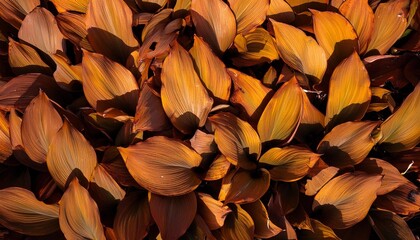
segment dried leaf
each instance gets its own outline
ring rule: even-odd
[[[410,182],[402,185],[393,191],[387,194],[378,197],[378,198],[375,202],[376,207],[384,209],[389,210],[397,214],[404,215],[411,215],[420,212],[420,194],[419,190],[417,186]]]
[[[264,239],[271,238],[279,234],[279,233],[283,230],[271,222],[269,218],[268,213],[264,205],[261,201],[262,200],[257,200],[256,202],[245,204],[241,206],[251,217],[252,218],[255,225],[254,236],[258,238],[262,238]]]
[[[56,18],[58,26],[64,36],[70,40],[74,44],[80,48],[84,48],[84,49],[89,51],[93,51],[92,47],[88,41],[87,36],[88,32],[86,28],[86,14],[80,14],[69,12],[62,12],[57,15]]]
[[[242,34],[244,35],[248,33],[253,31],[256,27],[260,26],[265,20],[269,6],[269,1],[267,0],[259,1],[261,0],[250,0],[245,2],[238,0],[229,0],[229,5],[233,12],[236,18],[237,28],[237,34]]]
[[[198,213],[203,219],[208,226],[210,230],[214,230],[218,229],[222,227],[227,216],[231,211],[228,206],[224,206],[223,203],[215,199],[209,195],[204,193],[198,193]]]
[[[57,67],[53,75],[57,83],[62,87],[67,90],[72,90],[75,83],[82,83],[82,66],[80,65],[70,65],[70,64],[67,59],[59,55],[53,54],[51,56],[55,63],[56,63]]]
[[[310,101],[307,94],[303,94],[303,109],[301,121],[295,136],[296,138],[305,143],[312,142],[314,136],[322,134],[324,130],[324,124],[325,118],[324,114],[319,111]]]
[[[329,181],[338,173],[339,170],[340,169],[332,166],[322,170],[315,176],[311,179],[308,179],[306,184],[305,187],[305,194],[308,196],[313,196]]]
[[[28,73],[39,73],[50,74],[53,72],[48,65],[43,61],[39,55],[33,48],[29,46],[15,41],[11,38],[9,38],[9,63],[12,68],[13,72],[17,75]]]

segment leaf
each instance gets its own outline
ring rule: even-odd
[[[364,122],[347,122],[337,126],[321,140],[317,148],[317,152],[323,154],[322,158],[329,164],[338,167],[343,167],[357,164],[363,161],[379,139],[376,136],[376,129],[379,122],[373,122],[368,121]]]
[[[367,55],[378,54],[385,54],[392,45],[401,37],[405,30],[407,26],[407,6],[404,6],[406,2],[397,0],[391,2],[383,3],[379,4],[375,12],[374,25],[373,32],[369,44],[367,48]]]
[[[88,41],[87,36],[88,32],[86,28],[86,14],[80,14],[69,12],[62,12],[57,15],[56,18],[58,26],[63,35],[67,38],[74,44],[78,47],[89,51],[93,51],[92,47]]]
[[[60,116],[55,109],[47,96],[44,92],[40,91],[39,95],[33,99],[28,107],[27,107],[23,116],[21,129],[22,133],[22,140],[25,151],[32,160],[37,163],[45,163],[49,146],[53,142],[53,138],[62,126],[63,122]]]
[[[39,73],[50,74],[53,72],[48,65],[43,61],[39,55],[33,48],[29,46],[15,41],[11,38],[9,38],[9,53],[8,51],[9,59],[9,63],[12,68],[13,72],[17,75],[28,73]]]
[[[313,141],[313,136],[320,134],[324,131],[324,124],[325,118],[324,114],[319,111],[311,102],[306,94],[302,94],[303,98],[303,109],[301,121],[298,127],[295,137],[301,141],[306,143]]]
[[[366,216],[372,204],[376,198],[376,190],[380,187],[382,176],[378,175],[370,175],[360,172],[353,173],[346,173],[335,178],[328,182],[316,195],[312,207],[313,210],[320,215],[321,222],[334,229],[343,229],[348,228],[363,220]]]
[[[236,20],[234,15],[230,8],[221,0],[210,0],[206,1],[196,0],[192,0],[191,5],[191,16],[198,36],[202,37],[211,47],[216,54],[219,54],[227,50],[233,42],[236,35]]]
[[[226,158],[224,155],[219,155],[211,164],[208,169],[204,178],[205,181],[213,181],[221,179],[226,175],[231,165],[231,164]]]
[[[255,171],[251,171],[241,170],[235,173],[231,180],[230,187],[227,193],[225,200],[225,204],[230,203],[242,204],[254,202],[261,198],[265,194],[269,187],[270,183],[270,175],[268,171],[264,168],[260,168]]]
[[[284,0],[271,0],[270,3],[269,8],[267,12],[267,17],[273,19],[278,22],[290,23],[294,21],[295,19],[295,15],[290,5]]]
[[[21,25],[22,21],[28,13],[29,13],[36,7],[40,4],[40,0],[3,0],[1,1],[0,2],[0,9],[2,9],[2,11],[0,11],[0,18],[4,19],[7,23],[11,24],[14,28],[19,29]]]
[[[90,1],[86,13],[86,28],[88,33],[87,37],[91,45],[96,52],[100,53],[113,60],[124,64],[128,57],[133,50],[138,47],[138,43],[133,34],[132,27],[132,13],[130,9],[123,0],[96,0],[94,1]]]
[[[225,225],[221,228],[220,232],[222,239],[233,239],[252,240],[254,236],[254,230],[255,228],[254,223],[251,217],[245,210],[240,207],[240,205],[236,204],[233,212],[228,215],[225,221]]]
[[[394,240],[412,240],[416,239],[412,231],[405,221],[401,217],[394,213],[389,211],[379,210],[371,210],[369,213],[370,221],[373,228],[381,240],[393,239]]]
[[[246,34],[253,31],[256,27],[260,26],[265,20],[269,6],[269,0],[258,1],[260,0],[250,0],[246,2],[238,0],[229,0],[229,5],[233,12],[236,18],[237,28],[237,34],[241,34],[245,35]]]
[[[95,108],[97,111],[102,112],[109,108],[117,108],[127,112],[128,113],[134,113],[139,95],[139,92],[137,83],[131,72],[119,64],[111,60],[100,54],[84,51],[82,65],[82,74],[83,90],[87,100],[91,106]]]
[[[240,105],[246,112],[249,117],[255,116],[261,111],[260,107],[263,101],[270,90],[263,85],[260,81],[235,69],[229,68],[228,72],[232,79],[234,84],[234,90],[230,99],[230,102]]]
[[[264,110],[258,123],[258,132],[263,143],[273,140],[277,140],[286,142],[290,141],[293,137],[301,120],[303,105],[303,92],[298,83],[296,78],[293,78],[282,85],[282,87],[276,92],[267,105]]]
[[[268,164],[273,166],[273,168],[269,170],[271,178],[276,181],[293,182],[298,180],[304,177],[308,172],[309,168],[313,167],[318,160],[320,155],[312,152],[306,148],[294,146],[289,146],[282,148],[270,148],[267,152],[263,154],[259,162],[262,163]]]
[[[334,232],[331,228],[325,225],[319,221],[314,219],[309,219],[311,220],[311,224],[313,228],[313,231],[303,229],[303,230],[298,232],[298,235],[299,239],[306,240],[319,240],[323,239],[338,240],[340,239]]]
[[[96,155],[94,149],[81,133],[76,129],[65,119],[63,126],[58,131],[51,142],[46,160],[49,172],[58,185],[63,189],[66,187],[70,177],[75,176],[79,177],[81,181],[90,179],[91,175],[92,175],[97,164]]]
[[[146,141],[137,143],[126,148],[118,148],[123,158],[130,173],[141,186],[154,193],[166,196],[177,196],[189,193],[195,189],[201,182],[192,168],[200,166],[201,156],[181,143],[175,140],[160,136],[156,136],[147,139]]]
[[[193,133],[198,127],[202,127],[205,123],[207,116],[211,109],[213,103],[213,99],[209,97],[205,88],[201,83],[199,78],[194,69],[192,61],[187,51],[181,46],[175,42],[168,56],[163,62],[161,79],[162,81],[161,95],[163,108],[170,119],[173,125],[183,133]]]
[[[255,169],[257,159],[259,158],[261,151],[261,144],[258,135],[249,123],[242,120],[231,114],[231,113],[222,112],[210,117],[210,121],[215,125],[215,141],[219,149],[229,162],[236,166],[237,165],[246,169]]]
[[[82,66],[80,65],[70,65],[70,64],[67,59],[59,55],[53,54],[51,56],[55,63],[56,63],[57,67],[53,75],[57,83],[63,88],[67,90],[73,90],[74,83],[78,83],[82,84]]]
[[[37,7],[25,17],[19,30],[18,37],[25,42],[30,44],[36,47],[42,51],[47,54],[62,53],[64,52],[64,37],[60,31],[55,20],[54,15],[45,8]]]
[[[12,134],[10,129],[8,120],[6,118],[4,113],[0,111],[0,163],[4,163],[12,154],[12,150],[11,135]]]
[[[222,227],[227,216],[231,211],[228,206],[223,205],[223,203],[215,199],[209,195],[205,193],[198,193],[198,200],[197,198],[198,206],[198,213],[203,219],[208,226],[210,230],[214,230],[218,229]]]
[[[59,210],[57,205],[48,205],[36,199],[35,195],[28,190],[17,187],[11,187],[0,190],[0,224],[11,230],[25,235],[38,236],[47,235],[59,231],[59,224],[58,222]]]
[[[225,65],[212,51],[211,49],[201,38],[194,35],[194,43],[192,47],[189,51],[193,61],[195,70],[209,92],[212,96],[223,101],[227,101],[229,99],[231,84],[231,80],[226,70]]]
[[[393,191],[387,194],[378,197],[378,198],[375,202],[375,206],[379,208],[389,210],[397,214],[404,215],[411,215],[416,213],[420,211],[420,193],[418,187],[412,183],[408,182],[400,186]]]
[[[173,197],[168,197],[157,195],[152,193],[149,198],[150,210],[153,217],[160,231],[162,239],[175,240],[182,236],[186,231],[193,221],[197,211],[197,203],[196,196],[194,192],[187,193],[189,194]]]
[[[290,25],[271,20],[273,27],[277,45],[280,55],[287,65],[305,74],[314,79],[315,83],[320,83],[323,77],[327,67],[327,57],[323,48],[317,44],[317,43],[313,38],[308,36],[301,30]]]
[[[60,202],[60,209],[59,218],[60,228],[67,240],[68,239],[92,239],[105,240],[105,237],[97,205],[91,197],[86,189],[80,185],[78,180],[75,177],[70,183],[68,188],[63,195]]]
[[[8,125],[9,125],[7,129],[9,130],[10,138],[10,142],[12,146],[13,149],[15,149],[19,147],[23,147],[22,137],[21,130],[22,119],[19,117],[14,108],[12,108],[9,114],[9,121]]]
[[[117,239],[135,240],[139,238],[144,238],[148,234],[149,228],[152,223],[152,221],[147,194],[138,191],[134,191],[128,193],[118,206],[114,221],[113,228]]]
[[[305,187],[305,195],[309,196],[313,196],[327,183],[338,173],[339,170],[340,169],[332,166],[324,169],[319,172],[316,176],[312,177],[312,179],[308,179],[306,184]]]
[[[89,0],[52,0],[52,1],[56,7],[59,12],[72,11],[74,11],[84,13],[86,12],[88,6]]]
[[[411,149],[420,143],[420,126],[418,123],[417,118],[420,112],[420,106],[418,103],[420,100],[420,83],[418,83],[415,88],[413,92],[406,98],[398,110],[393,114],[386,120],[381,124],[381,129],[383,136],[379,141],[381,148],[389,152],[397,152]]]
[[[357,34],[358,38],[360,53],[363,54],[366,52],[369,41],[371,37],[374,26],[374,15],[372,10],[368,3],[368,0],[350,0],[342,3],[339,9],[340,13],[347,18],[347,19],[353,26]]]
[[[241,206],[251,217],[252,218],[255,225],[254,236],[258,238],[262,238],[264,239],[271,238],[279,234],[279,233],[283,230],[271,222],[269,218],[268,213],[264,205],[261,201],[262,200],[257,200],[256,202],[245,204]]]
[[[364,66],[357,53],[353,52],[350,56],[342,61],[335,69],[330,80],[329,94],[325,119],[325,123],[329,129],[339,124],[349,121],[361,120],[368,108],[371,97],[370,82],[369,76]]]

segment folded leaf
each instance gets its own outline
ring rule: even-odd
[[[328,182],[316,195],[313,203],[312,208],[319,216],[318,216],[321,222],[334,229],[343,229],[348,228],[363,220],[366,216],[372,204],[376,198],[376,191],[380,188],[382,176],[378,175],[370,175],[360,172],[356,172],[354,173],[346,173],[335,178]]]
[[[267,12],[269,5],[269,1],[267,0],[259,1],[261,0],[250,0],[245,2],[238,0],[229,0],[229,5],[233,12],[236,18],[237,28],[237,34],[242,34],[244,35],[252,31],[257,27],[261,25],[265,20]]]
[[[45,163],[49,146],[53,142],[53,138],[62,126],[63,122],[60,116],[53,106],[48,97],[44,92],[40,91],[39,95],[33,99],[28,107],[27,107],[23,116],[21,129],[22,133],[22,141],[26,152],[32,161],[39,163]]]
[[[308,36],[301,30],[290,25],[271,20],[273,27],[277,45],[280,55],[285,62],[287,64],[291,67],[313,78],[314,78],[315,84],[321,82],[327,67],[327,57],[323,48],[317,44],[317,43],[313,38]]]
[[[221,239],[235,239],[250,240],[254,239],[254,230],[255,228],[254,223],[250,215],[243,209],[238,204],[234,204],[234,208],[232,213],[228,214],[227,218],[226,218],[224,226],[220,229]]]
[[[49,147],[47,158],[47,164],[49,172],[58,185],[62,188],[66,187],[70,177],[76,176],[80,178],[81,181],[90,179],[91,175],[92,175],[97,164],[96,155],[94,149],[81,133],[76,129],[66,120],[61,128],[55,135]]]
[[[211,49],[201,38],[194,35],[194,44],[189,51],[190,55],[191,54],[194,65],[194,67],[200,78],[213,97],[225,101],[229,99],[231,84],[231,80],[225,68],[225,64],[213,53]]]
[[[15,41],[11,38],[9,38],[9,63],[12,68],[13,72],[17,75],[28,73],[35,73],[35,72],[47,74],[51,74],[52,72],[49,66],[42,60],[37,52],[33,48],[29,46]]]
[[[59,12],[72,11],[74,11],[84,13],[86,12],[89,1],[90,0],[52,0],[52,1],[56,7]]]
[[[330,80],[329,93],[325,121],[326,126],[327,124],[327,129],[331,129],[337,125],[349,121],[361,120],[368,108],[371,97],[370,82],[369,75],[365,68],[363,63],[356,52],[353,52],[350,56],[341,62],[335,69]]]
[[[40,0],[3,0],[1,1],[0,2],[0,9],[2,9],[2,11],[0,11],[0,18],[1,18],[5,21],[10,24],[17,29],[19,29],[21,25],[22,21],[28,13],[29,13],[36,7],[40,4]]]
[[[203,219],[208,226],[210,230],[214,230],[218,229],[222,227],[227,216],[231,211],[228,206],[224,206],[223,203],[215,199],[209,195],[204,193],[198,193],[198,200],[197,198],[198,206],[198,213]]]
[[[393,212],[381,210],[371,210],[369,213],[369,218],[373,228],[381,240],[386,240],[415,240],[416,238],[408,225],[405,220]]]
[[[201,181],[194,172],[192,168],[199,166],[201,160],[201,156],[183,144],[175,140],[160,136],[148,138],[145,142],[140,142],[127,148],[118,148],[123,158],[130,173],[141,186],[154,193],[166,196],[179,196],[190,192],[197,188]]]
[[[223,112],[210,117],[210,121],[215,125],[215,141],[219,149],[229,162],[236,166],[237,165],[246,169],[255,169],[257,161],[261,152],[261,144],[259,140],[259,136],[249,123],[242,120],[230,113]]]
[[[134,191],[128,193],[118,206],[114,221],[113,228],[117,239],[134,240],[140,238],[144,238],[148,234],[149,228],[152,223],[152,219],[149,206],[148,198],[147,194],[138,191]]]
[[[317,152],[323,154],[322,158],[329,164],[338,167],[343,167],[357,164],[363,161],[371,150],[373,146],[377,143],[379,139],[376,135],[376,129],[378,125],[378,122],[347,122],[337,126],[321,140],[317,148]]]
[[[131,72],[121,65],[111,60],[100,54],[84,51],[82,66],[82,78],[84,94],[90,105],[98,111],[102,112],[109,108],[117,108],[127,112],[128,113],[134,113],[139,95],[139,92],[137,83]]]
[[[190,225],[193,221],[197,211],[197,201],[196,196],[194,192],[187,193],[189,194],[173,197],[168,197],[157,195],[152,193],[149,198],[150,210],[153,217],[160,231],[162,239],[175,240],[182,236],[186,231]]]
[[[130,9],[123,0],[96,0],[94,1],[89,1],[88,8],[86,14],[86,28],[88,32],[87,38],[95,51],[104,55],[113,60],[124,64],[125,62],[132,51],[138,46],[138,42],[134,37],[132,29],[132,13]]]
[[[262,200],[257,200],[256,202],[245,204],[241,206],[251,217],[252,218],[255,225],[254,236],[258,238],[262,238],[264,239],[271,238],[279,234],[279,233],[283,230],[271,222],[269,218],[268,213],[264,205],[261,201]]]
[[[11,132],[8,121],[3,113],[4,112],[0,112],[0,163],[2,163],[9,158],[12,154],[12,153]]]
[[[294,77],[283,85],[273,96],[265,108],[258,123],[258,131],[262,142],[267,142],[273,140],[277,140],[286,142],[290,141],[293,137],[301,120],[303,105],[303,92],[298,83],[296,78]]]
[[[67,240],[68,239],[92,239],[105,240],[105,237],[97,205],[94,200],[90,197],[89,193],[84,187],[80,185],[78,180],[75,177],[70,183],[68,188],[63,195],[60,202],[60,209],[59,218],[60,228]]]
[[[343,2],[339,8],[340,13],[347,18],[354,28],[357,34],[358,38],[360,53],[362,54],[366,52],[369,41],[371,37],[374,25],[374,15],[372,10],[368,3],[368,0],[350,0]]]
[[[35,195],[31,192],[29,190],[17,187],[11,187],[0,190],[0,224],[11,230],[25,235],[38,236],[47,235],[59,231],[59,224],[58,222],[59,210],[57,205],[48,205],[36,199]]]
[[[338,173],[339,169],[340,168],[332,167],[332,166],[322,170],[315,176],[311,179],[308,179],[306,184],[305,187],[305,194],[308,196],[312,196],[314,195],[329,181]]]
[[[236,35],[236,20],[234,15],[230,8],[221,0],[210,0],[206,1],[196,0],[192,0],[191,5],[191,16],[198,36],[202,37],[211,47],[215,53],[220,54],[230,47],[233,42]]]
[[[313,167],[318,160],[320,155],[312,152],[308,149],[300,147],[294,146],[290,146],[282,148],[272,148],[262,155],[260,162],[274,166],[270,171],[271,180],[272,179],[276,181],[293,182],[298,180],[304,177],[308,172],[309,168]]]
[[[386,120],[381,124],[381,129],[383,136],[379,142],[381,147],[387,151],[392,152],[397,152],[411,149],[420,143],[420,126],[417,121],[420,111],[420,105],[418,104],[420,100],[420,83],[418,83],[415,88],[413,92],[406,98],[398,110],[393,114]]]
[[[200,81],[200,79],[195,71],[191,58],[186,50],[176,42],[175,42],[169,54],[165,59],[162,66],[161,78],[162,82],[161,95],[163,108],[175,127],[184,133],[193,133],[198,127],[202,127],[205,123],[207,116],[211,109],[213,103],[213,99],[209,97],[206,90]]]

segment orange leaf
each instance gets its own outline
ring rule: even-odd
[[[89,51],[93,51],[92,47],[86,38],[88,33],[86,27],[86,14],[80,14],[69,12],[62,12],[56,16],[57,23],[59,28],[64,36],[68,38],[72,43],[79,47]]]
[[[204,178],[204,180],[209,181],[213,181],[218,180],[224,177],[227,173],[231,165],[231,164],[226,158],[224,155],[219,155],[211,164]]]
[[[331,228],[325,225],[319,221],[314,219],[310,219],[311,221],[311,226],[313,227],[313,231],[303,229],[302,231],[299,231],[298,238],[304,240],[323,240],[321,239],[337,240],[341,239],[334,232]]]
[[[378,198],[375,202],[376,207],[384,209],[389,210],[397,214],[404,215],[410,215],[418,213],[420,210],[420,193],[418,187],[411,182],[407,182],[397,188],[393,191],[387,194],[378,197]]]
[[[79,63],[79,65],[70,65],[70,64],[67,59],[59,55],[55,54],[51,55],[51,56],[55,63],[56,63],[57,67],[53,75],[57,83],[63,88],[71,91],[74,84],[77,83],[81,84],[82,74],[82,67]]]
[[[393,212],[381,210],[371,210],[369,213],[369,219],[371,223],[373,228],[378,235],[380,239],[392,239],[411,240],[415,240],[416,238],[405,220]]]
[[[268,213],[264,205],[261,201],[262,200],[257,200],[256,202],[245,204],[241,206],[251,217],[252,218],[255,225],[254,235],[258,238],[262,238],[264,239],[271,238],[279,234],[279,233],[283,230],[271,222],[269,218]]]
[[[4,163],[4,161],[8,159],[12,154],[11,131],[10,129],[9,131],[9,123],[6,118],[3,112],[0,112],[0,163]]]
[[[319,111],[310,101],[306,93],[303,93],[303,109],[301,121],[299,125],[298,129],[296,133],[296,138],[305,143],[313,141],[313,136],[320,134],[324,131],[324,124],[325,118],[324,114]]]
[[[237,32],[235,16],[229,7],[221,0],[210,0],[206,1],[196,0],[192,0],[191,7],[191,16],[198,36],[201,36],[211,47],[218,55],[228,49],[233,42]]]
[[[11,38],[9,38],[9,63],[12,68],[13,72],[17,75],[28,73],[33,73],[37,72],[51,75],[52,72],[50,68],[41,58],[37,52],[33,48],[29,46],[15,41]]]
[[[139,184],[148,190],[154,193],[166,196],[179,196],[190,192],[197,188],[201,181],[194,172],[192,168],[196,167],[200,165],[201,157],[194,151],[178,141],[161,136],[157,136],[146,139],[147,140],[125,148],[118,148],[123,158],[130,173]]]
[[[279,22],[290,23],[294,21],[295,19],[295,15],[290,5],[284,0],[271,0],[270,3],[269,8],[267,12],[267,17]]]
[[[17,29],[19,29],[21,25],[22,21],[28,13],[30,13],[33,9],[39,5],[40,5],[40,1],[38,0],[4,0],[0,1],[0,9],[2,9],[2,11],[0,11],[0,18],[5,19],[3,20],[10,24]]]
[[[244,35],[248,33],[253,31],[256,27],[260,26],[265,20],[267,12],[269,5],[269,0],[249,0],[245,2],[238,0],[228,0],[230,8],[231,8],[236,18],[237,28],[237,34],[242,34]]]
[[[194,69],[193,63],[187,51],[175,41],[173,46],[169,54],[165,59],[163,63],[161,77],[162,82],[161,95],[163,108],[175,127],[184,133],[190,133],[195,131],[198,127],[202,127],[205,123],[207,116],[211,109],[213,103],[213,99],[209,97],[197,74]]]
[[[208,226],[210,230],[214,230],[218,229],[224,225],[224,221],[227,216],[231,211],[228,206],[224,206],[223,203],[215,199],[209,195],[204,193],[198,193],[198,214],[201,216]]]
[[[70,11],[74,11],[84,13],[86,12],[89,1],[90,0],[52,0],[52,1],[56,7],[59,12]]]
[[[78,180],[75,177],[70,183],[68,188],[64,193],[61,199],[59,217],[60,228],[67,240],[68,239],[92,239],[105,240],[105,237],[102,224],[100,218],[99,211],[96,203],[90,196],[88,192],[84,187],[80,185]]]
[[[348,228],[363,220],[366,216],[372,204],[376,198],[376,193],[381,184],[382,175],[370,175],[360,172],[356,172],[354,173],[346,173],[331,180],[319,191],[315,197],[312,207],[313,210],[320,215],[319,217],[324,224],[334,229],[343,229]]]
[[[254,239],[254,230],[255,228],[254,223],[250,215],[243,209],[238,204],[234,204],[235,208],[234,208],[232,213],[228,214],[227,218],[226,218],[224,226],[220,230],[220,235],[221,235],[220,239],[233,239],[250,240]]]
[[[157,225],[160,231],[162,239],[175,240],[182,236],[186,231],[193,221],[197,211],[197,201],[196,196],[194,192],[187,193],[189,194],[173,197],[167,197],[154,194],[150,194],[149,201],[151,214]]]
[[[305,194],[308,196],[312,196],[314,195],[329,181],[338,173],[339,169],[340,168],[332,167],[332,166],[322,170],[315,176],[311,179],[308,179],[306,184],[305,187]]]

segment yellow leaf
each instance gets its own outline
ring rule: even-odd
[[[84,13],[86,12],[89,1],[90,0],[52,0],[52,1],[56,7],[59,12],[70,11],[74,11]]]
[[[235,204],[232,210],[233,212],[228,215],[223,226],[220,231],[220,235],[221,235],[220,239],[233,239],[250,240],[254,239],[254,230],[255,228],[253,220],[249,214],[237,204]]]
[[[195,69],[203,83],[212,95],[214,97],[223,101],[228,101],[230,93],[231,84],[231,80],[226,70],[225,65],[218,57],[214,55],[210,47],[200,38],[194,35],[194,43],[193,47],[189,51],[190,55],[191,54]]]
[[[212,181],[222,179],[227,173],[231,165],[231,164],[226,158],[224,155],[219,155],[211,164],[204,178],[204,180],[208,181]]]
[[[63,122],[60,116],[55,109],[45,93],[41,91],[38,96],[33,99],[28,107],[27,107],[23,116],[21,129],[22,133],[22,141],[26,152],[32,161],[39,163],[45,163],[49,146],[54,141],[52,140],[63,124]]]
[[[283,230],[277,226],[271,221],[270,221],[268,213],[264,205],[260,200],[255,201],[255,202],[242,205],[241,207],[250,215],[253,220],[255,227],[254,233],[255,237],[265,239],[271,238],[275,236]]]
[[[1,1],[0,2],[0,9],[2,9],[2,11],[0,11],[0,17],[17,29],[19,29],[21,25],[22,21],[25,17],[28,14],[36,7],[41,4],[39,0],[3,0]]]
[[[374,15],[372,10],[368,3],[368,0],[350,0],[342,2],[344,3],[339,7],[339,11],[347,18],[354,28],[358,36],[359,48],[361,54],[364,54],[366,52],[369,41],[371,37],[374,25]]]
[[[323,48],[319,46],[313,38],[308,36],[301,30],[290,25],[271,20],[274,30],[277,45],[280,55],[287,65],[315,79],[315,83],[321,82],[327,67],[327,57]]]
[[[361,120],[368,108],[371,97],[370,80],[368,73],[359,57],[357,53],[353,51],[353,54],[341,62],[336,68],[331,76],[325,121],[328,130],[339,124],[349,121]]]
[[[224,222],[227,216],[231,211],[228,206],[224,206],[223,203],[213,198],[211,195],[203,193],[198,193],[198,214],[201,216],[208,226],[210,230],[214,230],[218,229],[224,225]]]
[[[335,178],[330,181],[319,191],[315,197],[312,207],[316,214],[320,214],[319,219],[326,225],[334,229],[343,229],[348,228],[363,220],[366,216],[372,204],[376,198],[376,190],[380,187],[382,176],[378,175],[370,175],[360,172],[353,173],[346,173]]]
[[[198,0],[192,0],[191,7],[191,16],[198,36],[202,37],[211,47],[215,53],[220,54],[230,47],[233,42],[236,35],[236,20],[234,15],[228,5],[221,0],[210,0],[206,1]]]
[[[3,112],[0,112],[0,163],[2,163],[12,155],[12,150],[11,135],[11,131],[9,127],[9,123],[6,118]]]
[[[381,147],[387,151],[392,152],[397,152],[407,150],[413,148],[420,143],[420,126],[418,123],[418,117],[420,113],[420,83],[418,83],[415,88],[413,92],[406,98],[398,110],[395,112],[386,120],[381,124],[381,128],[383,136],[379,142]]]
[[[305,194],[308,196],[312,196],[316,194],[323,186],[337,174],[339,170],[339,168],[333,167],[332,166],[324,169],[319,172],[316,176],[312,177],[312,179],[308,179],[306,184],[305,187]]]
[[[197,74],[194,69],[193,63],[187,51],[175,41],[173,46],[168,56],[163,63],[161,77],[162,82],[161,95],[163,108],[175,127],[184,133],[193,133],[198,127],[202,127],[205,123],[207,116],[211,109],[213,103],[213,99],[209,97]]]
[[[317,148],[318,153],[323,154],[322,158],[329,164],[338,167],[343,167],[357,164],[363,161],[371,150],[374,145],[378,142],[379,138],[374,135],[379,122],[372,122],[369,121],[365,122],[347,122],[337,126],[322,139]]]
[[[130,9],[123,0],[95,0],[89,2],[88,8],[86,14],[86,27],[88,34],[87,38],[95,51],[104,55],[113,60],[124,64],[125,62],[132,51],[138,46],[138,42],[134,37],[132,29],[132,13]]]
[[[59,224],[58,220],[59,214],[59,209],[57,205],[48,205],[36,199],[35,195],[31,192],[29,190],[17,187],[11,187],[0,190],[0,224],[5,227],[11,230],[22,234],[34,236],[41,236],[50,234],[59,231]]]
[[[26,73],[37,72],[46,74],[50,75],[52,72],[49,66],[44,62],[36,51],[31,47],[25,44],[22,44],[13,40],[12,38],[9,38],[9,63],[12,68],[13,72],[17,75],[25,74]]]
[[[236,166],[237,165],[246,169],[255,169],[257,161],[261,152],[261,145],[258,134],[256,132],[249,123],[242,120],[230,113],[222,112],[210,117],[210,121],[215,125],[215,141],[219,149],[229,162]]]
[[[326,9],[327,5],[329,4],[329,0],[286,0],[286,1],[292,8],[296,13],[301,13],[307,11],[312,8],[315,9]]]
[[[129,113],[134,113],[139,95],[138,85],[134,77],[131,72],[121,65],[111,60],[100,54],[84,51],[82,66],[82,74],[83,90],[86,98],[90,105],[100,112],[102,112],[112,107],[120,109]]]
[[[248,33],[253,31],[256,27],[260,26],[265,20],[267,12],[269,5],[269,0],[250,0],[246,1],[236,0],[228,0],[230,8],[231,8],[236,18],[237,28],[237,34],[242,34],[244,35]]]
[[[101,222],[98,208],[96,203],[90,196],[88,191],[84,187],[80,185],[78,180],[75,177],[70,183],[68,188],[64,193],[60,201],[60,207],[59,218],[60,228],[67,240],[68,239],[90,239],[105,240],[105,236],[103,231],[103,227]]]
[[[154,193],[166,196],[179,196],[190,192],[197,188],[201,181],[193,170],[193,168],[198,167],[201,161],[201,156],[191,149],[179,142],[162,136],[157,136],[146,139],[147,140],[125,148],[118,148],[126,164],[128,171],[141,186]]]
[[[295,15],[290,5],[284,0],[271,0],[270,3],[269,8],[267,12],[267,17],[273,19],[278,22],[290,23],[294,21],[295,19]]]
[[[294,77],[283,85],[274,95],[265,108],[258,123],[258,132],[263,143],[273,140],[277,140],[286,142],[290,141],[293,137],[301,120],[303,105],[303,92],[298,83],[295,77]]]
[[[49,172],[58,185],[62,188],[66,187],[70,177],[75,175],[80,178],[81,181],[90,179],[91,176],[97,164],[96,155],[94,149],[79,131],[70,125],[70,123],[66,120],[60,130],[58,131],[49,147],[47,158],[47,164]]]

